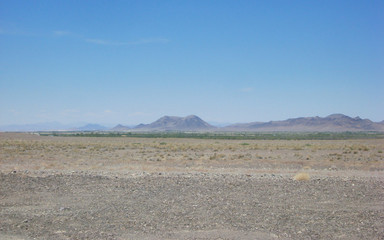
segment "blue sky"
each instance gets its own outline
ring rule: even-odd
[[[195,114],[208,121],[221,122],[244,122],[278,120],[302,116],[324,116],[334,113],[343,113],[354,117],[358,116],[376,121],[384,120],[384,1],[376,1],[205,1],[57,1],[53,0],[37,1],[0,0],[0,125],[58,121],[64,123],[82,122],[124,124],[149,123],[164,115],[184,116]]]

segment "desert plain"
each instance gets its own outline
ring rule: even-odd
[[[324,140],[233,140],[173,138],[93,137],[62,137],[44,136],[28,133],[0,133],[0,239],[384,239],[384,139]]]

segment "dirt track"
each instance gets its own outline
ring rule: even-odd
[[[20,153],[8,150],[0,150],[2,167],[0,173],[0,239],[384,239],[384,176],[382,171],[358,169],[331,170],[324,163],[322,169],[308,169],[311,179],[307,181],[292,181],[292,174],[300,169],[295,169],[282,165],[280,169],[274,168],[266,169],[250,168],[250,164],[244,167],[225,166],[223,169],[206,165],[189,171],[180,172],[181,167],[167,171],[159,171],[151,166],[151,162],[144,163],[146,171],[135,169],[110,170],[102,166],[96,170],[72,170],[80,165],[76,165],[71,169],[57,169],[58,163],[46,164],[56,160],[45,150],[36,150],[45,139],[29,140],[24,136],[16,136],[15,142],[6,136],[3,145],[9,149],[19,149]],[[67,163],[78,163],[77,158],[84,157],[84,153],[80,152],[67,157]],[[377,153],[381,146],[380,142],[369,145],[370,151]],[[43,169],[33,170],[40,162]],[[47,141],[43,149],[52,149]],[[20,150],[20,142],[27,147]],[[42,159],[37,162],[37,156],[43,155]],[[213,159],[217,167],[220,160]],[[30,156],[31,165],[25,157]],[[383,164],[374,160],[372,164]],[[104,159],[102,163],[107,163],[109,159]],[[13,165],[16,170],[8,170]],[[122,163],[128,165],[135,162]],[[363,154],[370,154],[368,150]]]

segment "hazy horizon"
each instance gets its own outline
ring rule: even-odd
[[[384,1],[160,1],[15,1],[0,1],[0,125],[45,123],[50,122],[71,123],[128,124],[150,123],[165,115],[184,116],[195,114],[207,122],[228,123],[280,120],[301,117],[327,116],[334,113],[341,113],[351,117],[359,116],[377,122],[384,121],[384,31]]]
[[[147,122],[134,123],[114,122],[116,123],[108,122],[110,123],[104,122],[86,122],[82,121],[76,122],[68,122],[68,123],[57,121],[42,122],[30,123],[10,124],[0,125],[2,127],[7,131],[9,130],[9,127],[16,127],[17,131],[23,130],[23,127],[28,127],[28,126],[36,128],[46,128],[50,126],[54,126],[53,129],[59,129],[58,126],[63,126],[62,130],[66,130],[73,129],[90,125],[99,125],[103,127],[110,128],[120,125],[127,127],[135,127],[141,124],[150,124],[156,121],[165,116],[169,116],[171,115],[165,115]],[[281,121],[285,121],[291,118],[285,119],[271,119],[267,121],[259,121],[257,120],[245,122],[229,122],[223,121],[219,122],[215,121],[205,121],[213,126],[220,127],[224,127],[235,124],[243,124],[255,122],[262,122]],[[294,119],[303,117],[307,118],[316,117],[325,118],[331,115],[338,114],[345,115],[340,113],[333,113],[335,114],[330,114],[326,116],[299,116],[292,118]],[[344,115],[352,118],[360,117],[362,119],[368,119],[360,116],[350,116]],[[185,117],[187,116],[170,116],[172,117]],[[381,121],[372,121],[375,122],[383,122]],[[201,119],[204,121],[206,119]],[[17,127],[22,127],[21,129]],[[200,116],[195,115],[198,117]]]

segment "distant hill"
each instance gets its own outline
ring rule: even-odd
[[[197,116],[193,115],[189,115],[191,116],[183,117],[169,116],[165,116],[152,123],[148,124],[141,124],[135,127],[134,130],[149,131],[207,131],[215,129],[215,127],[207,123]]]
[[[97,124],[74,123],[72,124],[62,124],[58,122],[47,122],[45,123],[28,124],[12,125],[0,126],[0,131],[19,132],[24,132],[45,131],[99,131],[108,130],[108,128],[104,126]],[[82,124],[86,124],[82,126],[81,127]]]
[[[97,124],[87,124],[84,126],[73,129],[76,131],[103,131],[108,130],[108,128],[104,126]]]
[[[131,130],[131,127],[120,125],[122,124],[119,124],[117,125],[111,129],[109,130],[114,131],[118,131],[116,132],[122,131],[126,131]]]
[[[73,125],[67,124],[62,124],[58,122],[43,122],[45,123],[25,124],[17,124],[0,126],[0,131],[21,132],[27,132],[32,131],[30,132],[37,131],[58,131],[71,129],[75,127],[74,123]]]
[[[289,119],[282,121],[258,122],[239,124],[230,125],[221,129],[225,131],[258,131],[262,132],[269,131],[279,131],[302,132],[333,132],[356,131],[384,131],[384,124],[380,122],[381,123],[375,123],[368,119],[362,119],[359,117],[352,118],[348,116],[341,114],[333,114],[323,118],[321,117],[302,117]]]

